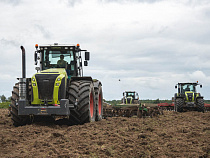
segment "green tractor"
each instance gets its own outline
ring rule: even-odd
[[[61,45],[57,43],[53,44],[39,46],[35,45],[36,49],[34,57],[37,73],[30,78],[26,78],[25,57],[25,50],[23,46],[21,46],[22,52],[22,78],[18,78],[19,82],[13,87],[11,106],[11,116],[14,126],[21,126],[31,122],[37,119],[55,118],[57,116],[63,116],[67,118],[71,124],[82,124],[88,122],[98,121],[102,119],[103,107],[103,100],[102,85],[100,81],[88,76],[83,76],[83,69],[82,52],[85,52],[84,66],[88,66],[88,61],[90,57],[89,52],[80,49],[80,45]]]
[[[104,108],[104,117],[122,116],[128,117],[132,117],[133,115],[137,115],[138,108],[142,107],[141,106],[139,99],[138,93],[137,93],[134,91],[127,91],[123,92],[123,97],[120,104],[112,105],[105,105]]]
[[[145,104],[141,104],[140,102],[138,93],[134,91],[126,91],[124,92],[123,93],[123,97],[120,104],[112,105],[107,104],[107,105],[104,106],[104,110],[103,116],[106,117],[115,117],[119,116],[130,117],[135,116],[139,117],[139,118],[148,116],[151,117],[156,116],[159,114],[163,114],[160,110],[158,106],[154,107],[146,107]]]
[[[140,104],[139,97],[138,93],[134,91],[126,91],[124,92],[123,93],[122,104]]]
[[[178,88],[178,93],[175,93],[175,111],[179,112],[183,112],[184,109],[191,109],[196,110],[200,112],[204,112],[204,100],[202,95],[196,91],[196,86],[199,85],[200,85],[200,88],[202,88],[202,85],[197,82],[195,83],[177,83],[179,84],[175,85],[175,88]]]

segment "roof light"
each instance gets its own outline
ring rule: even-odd
[[[77,44],[77,47],[80,47],[80,44]]]
[[[197,82],[198,84],[198,81]]]
[[[35,44],[35,48],[38,48],[38,44]]]

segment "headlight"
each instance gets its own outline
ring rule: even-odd
[[[57,81],[60,81],[62,79],[58,78]]]
[[[33,86],[36,86],[35,82],[34,84],[33,82]]]
[[[56,83],[56,86],[59,86],[59,83]]]
[[[32,81],[35,81],[35,78],[32,78]]]

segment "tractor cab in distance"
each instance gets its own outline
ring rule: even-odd
[[[125,91],[124,93],[123,91],[123,96],[122,103],[127,104],[138,104],[139,102],[139,96],[137,92],[133,91]]]
[[[175,85],[175,88],[178,88],[178,93],[175,93],[175,110],[182,113],[183,109],[196,109],[198,111],[204,111],[204,102],[203,97],[199,92],[198,94],[196,88],[199,84],[201,89],[202,87],[202,85],[197,82],[193,83],[177,83],[179,84]]]

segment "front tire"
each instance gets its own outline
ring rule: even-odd
[[[175,101],[175,111],[179,112],[183,112],[183,108],[184,100],[181,98],[177,98]]]
[[[82,80],[78,81],[72,81],[70,84],[68,92],[68,96],[70,104],[74,104],[75,106],[75,108],[70,110],[70,114],[69,119],[72,124],[83,124],[89,122],[94,122],[95,120],[95,107],[96,109],[95,101],[95,97],[93,84],[91,81],[87,81]]]
[[[199,99],[197,99],[197,111],[200,112],[204,112],[205,110],[204,104],[204,100],[201,98]]]
[[[29,124],[29,120],[30,120],[28,116],[19,116],[18,113],[18,109],[19,93],[19,85],[17,82],[13,88],[11,100],[11,118],[13,122],[13,125],[17,127],[18,126],[22,126],[27,124],[28,122]]]

